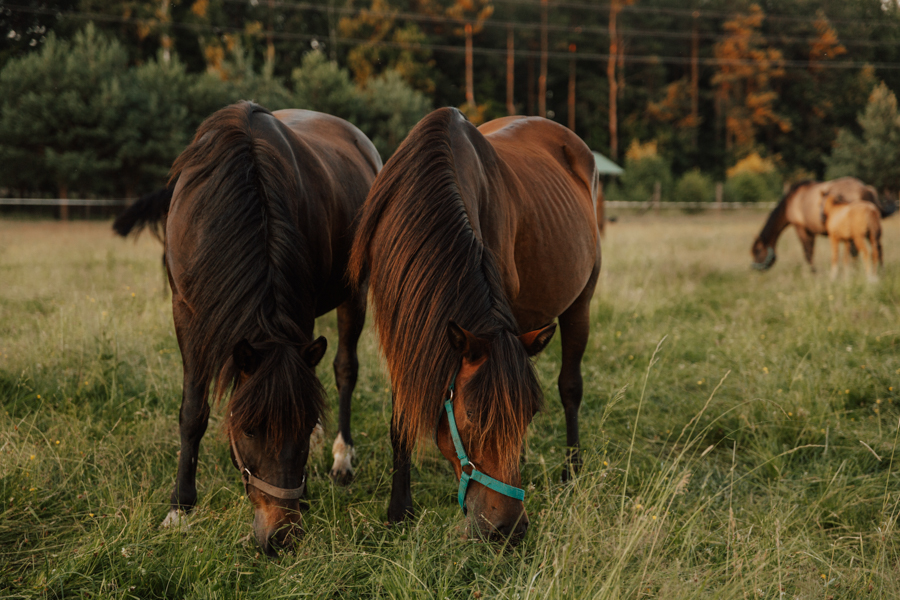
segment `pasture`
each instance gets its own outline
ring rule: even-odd
[[[310,507],[303,517],[306,534],[294,552],[269,561],[249,539],[251,510],[219,429],[222,409],[214,410],[198,468],[199,503],[186,528],[160,529],[175,476],[182,366],[156,240],[145,234],[136,244],[114,238],[107,222],[0,221],[0,598],[280,598],[892,598],[900,597],[900,454],[896,454],[900,408],[900,217],[884,221],[884,266],[879,284],[868,285],[859,264],[850,276],[829,281],[827,240],[817,240],[817,276],[808,272],[797,237],[789,230],[779,243],[777,264],[766,274],[751,271],[749,249],[766,213],[747,211],[729,215],[625,215],[606,229],[601,276],[593,302],[581,430],[585,465],[573,484],[560,484],[565,429],[555,381],[560,362],[558,338],[537,360],[546,402],[530,428],[523,457],[523,483],[531,526],[522,545],[511,549],[460,538],[456,485],[450,465],[434,450],[421,455],[412,473],[416,518],[400,527],[385,525],[391,471],[389,387],[369,318],[360,346],[360,375],[353,412],[357,477],[347,489],[333,486],[327,476],[334,425],[327,426],[326,449],[311,459]],[[331,346],[318,371],[334,408],[337,397],[331,365],[336,339],[336,321],[331,314],[316,324]]]

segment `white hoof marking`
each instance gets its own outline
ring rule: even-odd
[[[162,528],[178,527],[189,528],[186,516],[182,511],[172,509],[167,515],[161,525]]]
[[[324,437],[324,430],[320,422],[316,424],[316,425],[311,435],[309,445],[309,459],[321,457],[324,450],[324,446],[325,442]]]
[[[352,460],[355,457],[355,448],[351,445],[345,443],[340,432],[334,441],[332,450],[333,452],[334,462],[331,473],[353,473]]]

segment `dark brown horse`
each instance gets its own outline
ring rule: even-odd
[[[558,316],[562,339],[562,366],[558,386],[568,425],[566,479],[579,469],[578,412],[582,397],[581,361],[589,334],[589,307],[600,268],[600,247],[595,204],[597,181],[593,157],[586,145],[568,129],[542,118],[508,117],[474,128],[457,109],[443,108],[425,117],[411,132],[377,178],[364,207],[350,265],[351,278],[360,283],[369,275],[378,331],[392,381],[393,395],[392,442],[394,453],[393,488],[387,516],[396,522],[411,514],[410,456],[417,444],[434,438],[459,477],[473,475],[473,465],[490,480],[519,492],[519,457],[526,429],[542,402],[542,392],[530,359],[550,342]],[[469,518],[468,527],[492,537],[521,537],[529,523],[521,500],[481,483],[472,483],[458,494]],[[460,461],[460,449],[454,444],[444,400],[449,397],[466,463]],[[455,381],[455,395],[448,390]]]
[[[327,348],[324,338],[312,339],[315,318],[337,307],[340,340],[334,367],[340,398],[340,434],[349,445],[349,405],[358,370],[356,346],[364,322],[366,303],[365,284],[352,293],[344,277],[354,231],[354,219],[382,163],[374,147],[360,131],[342,119],[305,110],[268,111],[247,101],[218,110],[201,125],[193,141],[173,165],[173,180],[177,177],[166,226],[166,263],[173,296],[173,316],[184,365],[184,384],[180,420],[181,449],[170,511],[164,524],[176,523],[196,502],[197,449],[208,425],[210,386],[216,399],[231,393],[224,425],[235,461],[255,510],[253,528],[258,542],[269,555],[291,542],[291,532],[300,530],[299,500],[305,490],[305,471],[310,435],[325,409],[325,396],[314,370]]]
[[[828,236],[825,224],[824,203],[826,195],[840,196],[847,202],[865,201],[874,204],[885,217],[892,213],[881,206],[877,192],[874,188],[853,177],[843,177],[826,182],[804,181],[794,184],[782,198],[770,214],[761,232],[752,245],[753,267],[759,270],[766,270],[774,264],[776,259],[775,246],[781,232],[789,226],[794,227],[803,246],[806,260],[814,272],[813,255],[815,239],[817,235]]]

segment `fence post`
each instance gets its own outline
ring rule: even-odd
[[[659,214],[660,209],[661,195],[661,183],[657,180],[654,185],[654,189],[653,194],[652,201],[654,208],[655,213]]]
[[[723,195],[724,197],[723,188],[723,182],[716,182],[715,187],[715,199],[716,207],[717,211],[721,214],[723,207]]]

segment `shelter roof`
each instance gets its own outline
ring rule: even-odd
[[[616,176],[620,175],[624,172],[622,168],[599,152],[593,151],[596,167],[600,175],[611,175]]]

